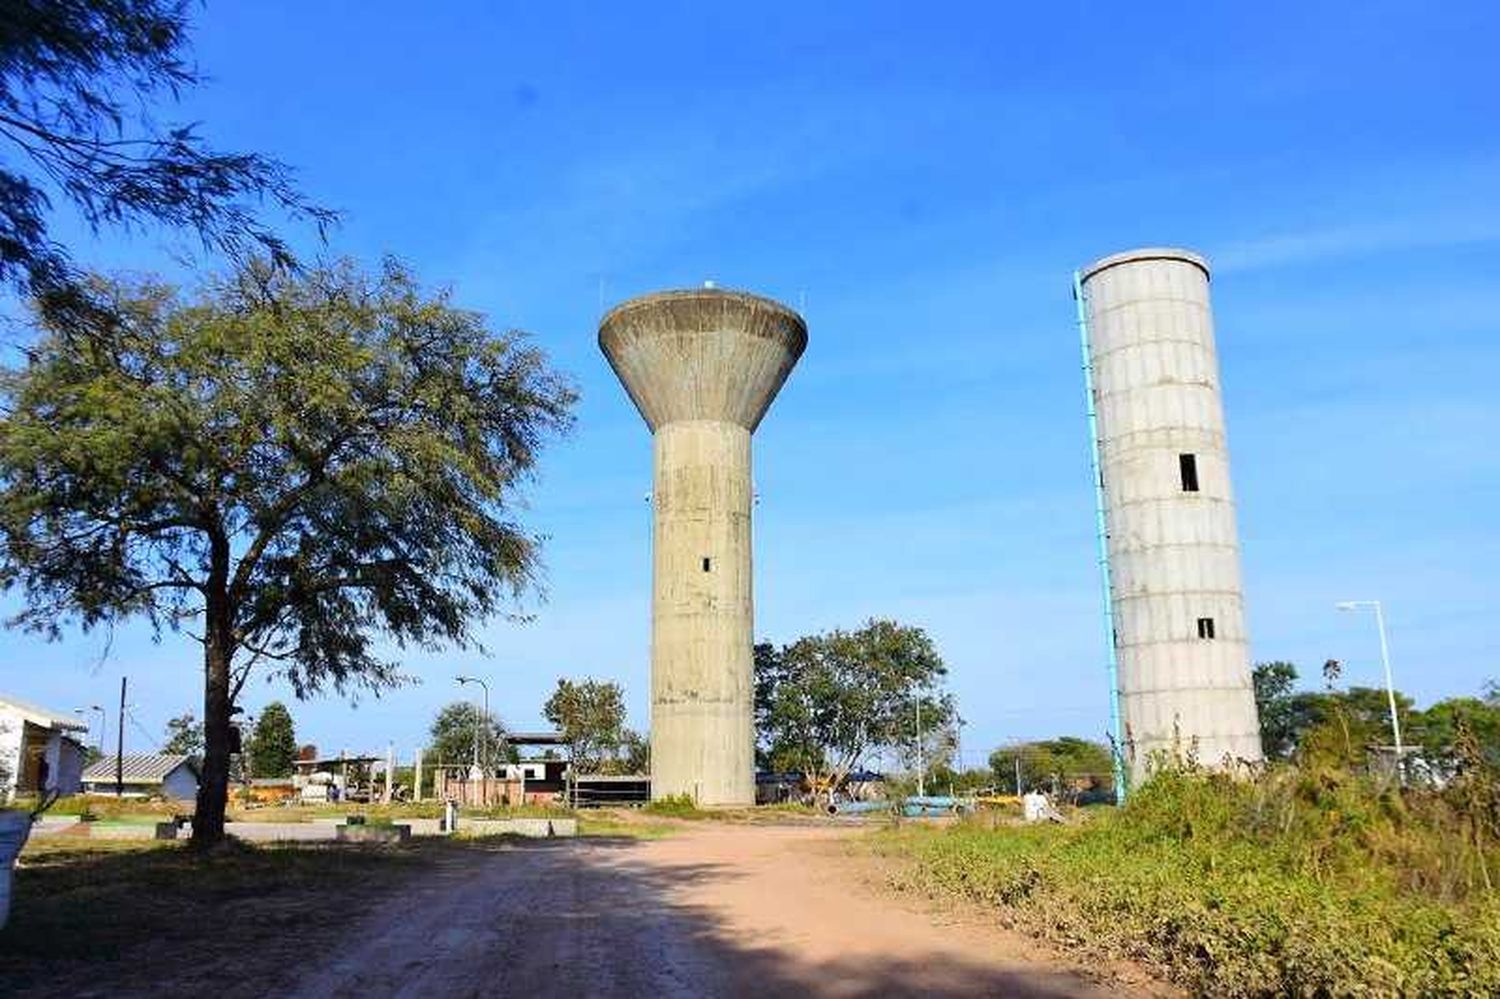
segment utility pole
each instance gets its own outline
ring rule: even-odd
[[[122,675],[121,682],[117,739],[116,776],[116,797],[123,797],[123,725],[126,706],[127,686],[128,678]]]
[[[1018,750],[1014,759],[1015,769],[1015,778],[1016,794],[1018,797],[1022,795],[1021,774],[1021,762],[1019,750]]]

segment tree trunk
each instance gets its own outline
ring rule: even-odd
[[[227,590],[229,556],[227,543],[215,538],[211,559],[210,577],[207,589],[204,631],[205,668],[204,721],[205,751],[193,822],[192,844],[197,847],[212,847],[224,839],[230,763],[230,668],[233,651],[232,625]]]

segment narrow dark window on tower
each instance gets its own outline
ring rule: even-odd
[[[702,572],[708,572],[711,570],[711,559],[708,557],[702,557]]]
[[[1192,454],[1179,454],[1179,460],[1182,490],[1190,492],[1200,491],[1196,463],[1196,456]]]
[[[1197,621],[1198,638],[1210,640],[1215,638],[1215,631],[1214,620],[1211,618],[1199,618]]]

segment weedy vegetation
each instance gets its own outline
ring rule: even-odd
[[[1210,773],[1190,764],[1165,768],[1134,793],[1124,809],[1094,810],[1070,826],[1018,827],[973,820],[948,829],[902,826],[879,833],[873,848],[900,861],[892,880],[902,890],[963,897],[997,907],[1005,922],[1099,958],[1126,957],[1145,964],[1195,992],[1228,995],[1500,995],[1500,839],[1500,776],[1473,746],[1460,740],[1458,773],[1440,789],[1400,789],[1390,780],[1313,762],[1277,767],[1248,780]]]

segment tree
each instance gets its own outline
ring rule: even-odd
[[[626,739],[623,691],[618,683],[587,679],[576,682],[564,678],[559,680],[556,688],[544,706],[544,717],[561,731],[570,748],[575,769],[581,773],[598,773],[605,762],[615,760]]]
[[[650,769],[650,752],[649,739],[641,733],[625,729],[618,757],[618,773],[633,775],[649,774]]]
[[[1295,666],[1291,662],[1274,661],[1255,664],[1252,675],[1255,699],[1259,717],[1263,754],[1270,759],[1288,759],[1296,746],[1296,732],[1294,728],[1294,715],[1293,692],[1298,674]]]
[[[11,622],[57,638],[65,621],[91,628],[141,616],[159,633],[189,624],[203,648],[205,756],[194,822],[194,842],[207,845],[222,838],[228,775],[230,711],[253,667],[281,674],[300,698],[325,687],[386,686],[402,680],[396,664],[379,656],[373,641],[381,636],[397,647],[473,646],[473,625],[509,607],[534,587],[540,542],[512,517],[517,491],[533,473],[544,442],[568,427],[575,394],[520,333],[493,334],[480,315],[452,307],[447,295],[425,296],[402,266],[389,262],[373,277],[348,264],[293,273],[254,263],[212,284],[193,302],[159,283],[97,284],[118,320],[96,335],[76,338],[43,315],[46,335],[0,385],[0,587],[21,590],[25,606]]]
[[[1490,764],[1500,766],[1500,706],[1491,699],[1456,697],[1434,703],[1425,710],[1412,713],[1408,727],[1402,731],[1412,744],[1420,746],[1427,759],[1444,767],[1454,760],[1455,749],[1461,738],[1461,729],[1466,728],[1475,748]]]
[[[1014,787],[1019,760],[1022,789],[1041,787],[1051,790],[1086,782],[1092,787],[1113,788],[1113,760],[1109,749],[1105,744],[1071,736],[1061,736],[1054,739],[1021,743],[996,749],[989,758],[990,768],[997,786]]]
[[[257,719],[253,734],[247,747],[251,777],[274,778],[290,776],[293,772],[298,750],[293,720],[285,705],[278,701],[268,704]]]
[[[831,793],[841,785],[849,773],[878,752],[905,753],[913,744],[919,702],[924,729],[936,733],[957,722],[954,699],[940,687],[948,671],[924,630],[886,620],[872,620],[855,632],[836,630],[820,635],[803,637],[779,649],[762,643],[755,650],[755,703],[758,755],[773,770],[801,771],[817,789]]]
[[[474,762],[477,734],[479,759],[491,763],[508,759],[513,755],[505,741],[505,728],[492,714],[486,718],[482,710],[470,701],[455,701],[442,708],[430,727],[430,742],[426,755],[431,763],[450,765]]]
[[[163,747],[163,752],[169,754],[197,756],[202,753],[204,742],[203,727],[190,711],[168,721],[166,725],[167,740]]]
[[[252,246],[282,262],[292,258],[283,241],[257,219],[257,203],[269,202],[290,214],[326,226],[335,215],[306,202],[293,186],[286,166],[260,155],[210,149],[191,125],[160,125],[152,108],[163,98],[173,99],[202,80],[188,60],[186,3],[181,0],[11,0],[0,7],[0,136],[12,154],[0,168],[0,280],[53,306],[77,305],[80,291],[68,253],[51,235],[47,218],[57,197],[69,203],[90,227],[158,223],[194,231],[209,249],[238,255]]]

